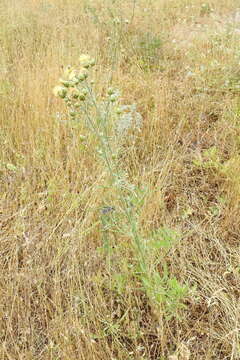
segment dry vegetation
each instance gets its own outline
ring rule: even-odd
[[[239,250],[240,230],[240,17],[238,0],[212,0],[205,4],[198,0],[118,0],[2,0],[0,6],[0,238],[1,295],[0,312],[0,358],[4,360],[71,360],[82,359],[149,360],[240,359],[240,259]],[[84,126],[73,126],[68,122],[64,103],[53,96],[52,91],[65,65],[76,64],[80,53],[87,53],[96,58],[97,66],[93,69],[96,91],[103,95],[110,84],[121,90],[121,103],[127,104],[135,103],[143,118],[143,130],[124,139],[119,162],[127,173],[130,183],[147,190],[139,211],[141,238],[146,239],[157,229],[168,229],[181,235],[168,251],[161,249],[148,253],[148,269],[161,279],[165,276],[164,269],[168,268],[168,277],[189,288],[178,306],[168,311],[167,301],[154,302],[142,284],[138,269],[138,255],[128,231],[111,232],[107,252],[103,243],[105,229],[101,223],[101,208],[115,202],[115,190],[104,186],[107,175],[103,164],[95,154],[95,140]],[[177,295],[178,289],[171,289],[164,285],[155,292],[165,291],[171,302]],[[81,139],[82,133],[86,138],[86,144]]]

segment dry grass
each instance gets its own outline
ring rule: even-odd
[[[239,45],[240,23],[237,0],[211,0],[205,8],[199,0],[182,0],[136,1],[134,10],[134,1],[113,2],[108,0],[52,0],[2,0],[0,30],[0,192],[0,246],[1,288],[0,327],[1,331],[0,358],[4,360],[19,360],[134,359],[143,360],[240,359],[239,319],[240,273],[239,256],[240,194],[240,97],[240,49]],[[126,140],[123,161],[132,183],[145,186],[150,189],[141,210],[141,226],[144,234],[162,226],[181,232],[181,241],[174,245],[166,256],[170,274],[192,289],[184,300],[186,307],[176,312],[171,319],[166,317],[164,306],[154,308],[129,267],[134,260],[134,254],[127,234],[115,234],[115,244],[110,267],[102,250],[102,232],[98,213],[105,195],[104,187],[105,170],[92,154],[84,149],[78,135],[83,132],[88,137],[86,129],[73,129],[67,123],[56,120],[56,113],[65,111],[64,104],[52,96],[52,89],[59,77],[63,65],[76,63],[80,53],[89,53],[97,59],[98,67],[94,74],[96,86],[100,93],[106,89],[110,79],[121,91],[124,104],[136,102],[144,120],[143,128],[134,145]],[[124,287],[117,283],[119,274],[123,275]],[[114,25],[113,17],[120,19],[120,24]],[[90,145],[94,153],[94,141]]]

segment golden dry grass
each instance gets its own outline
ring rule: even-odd
[[[198,0],[184,0],[135,1],[114,2],[107,0],[51,0],[2,0],[0,31],[0,193],[0,245],[1,289],[0,326],[1,331],[0,358],[4,360],[30,359],[59,360],[93,359],[141,360],[240,359],[240,302],[239,226],[240,222],[240,96],[240,20],[237,0],[211,0],[206,7]],[[181,233],[181,241],[172,247],[166,258],[170,273],[192,289],[184,301],[186,307],[178,312],[170,319],[165,316],[164,306],[156,309],[150,304],[143,290],[129,270],[134,254],[127,235],[115,234],[116,248],[113,252],[110,267],[102,251],[102,234],[98,211],[106,192],[102,186],[106,171],[89,151],[84,150],[78,135],[82,133],[88,136],[86,128],[73,129],[65,122],[58,122],[56,112],[65,113],[64,105],[51,94],[65,64],[76,64],[79,53],[89,53],[97,59],[95,82],[99,93],[104,92],[111,77],[114,85],[121,90],[123,103],[136,102],[144,120],[142,131],[137,137],[135,144],[126,141],[123,161],[132,183],[145,186],[150,189],[141,210],[141,224],[144,234],[163,225]],[[112,283],[118,274],[124,274],[126,283],[123,290],[116,291]],[[113,18],[120,18],[120,24],[114,25]]]

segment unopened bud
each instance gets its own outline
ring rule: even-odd
[[[109,89],[108,87],[107,94],[110,95],[114,94],[115,90],[111,87]]]
[[[79,97],[78,95],[79,100],[84,101],[86,97],[85,94],[81,93],[80,92]]]
[[[88,77],[88,73],[85,71],[81,71],[78,76],[79,81],[83,81]]]
[[[72,110],[72,111],[69,112],[69,115],[72,117],[74,117],[78,114],[76,112]]]
[[[121,108],[117,108],[116,111],[116,112],[119,116],[122,112]]]
[[[88,93],[88,90],[85,88],[82,89],[82,94],[85,95],[89,94]]]
[[[80,135],[79,138],[81,142],[84,142],[86,140],[86,136],[82,135]]]
[[[59,80],[62,85],[66,87],[70,87],[71,83],[67,80],[62,79],[60,78]]]
[[[95,59],[92,58],[90,61],[90,66],[92,67],[96,64]]]
[[[110,99],[111,102],[115,102],[117,100],[118,96],[116,94],[112,94],[109,99]]]
[[[57,97],[58,96],[62,98],[65,98],[67,93],[67,91],[65,87],[61,86],[55,86],[53,90],[53,94]]]
[[[80,82],[79,78],[78,77],[74,77],[72,80],[73,84],[76,85]]]
[[[79,60],[80,64],[85,68],[88,68],[95,65],[95,60],[88,55],[84,54],[82,54],[81,56],[80,54]]]
[[[73,80],[77,75],[77,70],[72,70],[69,74],[69,80]]]

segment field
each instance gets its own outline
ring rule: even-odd
[[[1,0],[0,7],[0,269],[0,360],[240,360],[240,85],[240,12],[238,0],[109,0]]]

